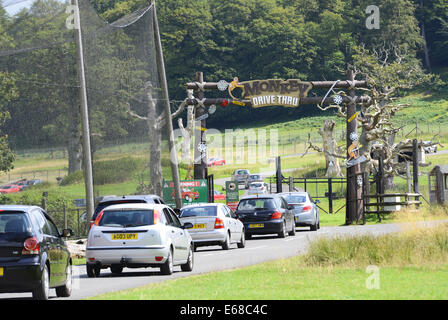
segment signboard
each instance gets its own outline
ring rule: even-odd
[[[226,204],[233,210],[231,211],[235,211],[239,202],[239,191],[238,182],[234,181],[226,181]]]
[[[208,191],[207,182],[206,178],[201,180],[188,180],[180,181],[181,194],[183,206],[194,203],[208,203]],[[174,190],[174,183],[171,181],[164,181],[163,184],[162,196],[167,205],[175,207]]]
[[[314,86],[309,82],[302,82],[301,80],[295,79],[283,80],[279,79],[257,80],[241,82],[238,82],[238,78],[234,78],[234,80],[230,83],[228,88],[230,96],[234,99],[236,99],[232,92],[237,88],[242,89],[241,98],[242,100],[252,100],[252,107],[257,108],[257,107],[274,106],[297,107],[300,103],[300,99],[306,97],[309,91]]]

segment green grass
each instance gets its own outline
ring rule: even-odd
[[[379,236],[355,236],[332,239],[322,238],[312,243],[307,254],[300,256],[268,262],[248,267],[182,278],[153,284],[138,288],[97,296],[92,299],[129,300],[155,300],[159,299],[176,300],[186,299],[191,300],[248,300],[279,299],[283,300],[312,299],[448,299],[448,224],[430,229],[411,229],[402,233]],[[372,265],[377,266],[379,273],[379,289],[369,289],[366,284],[372,276],[367,267]]]

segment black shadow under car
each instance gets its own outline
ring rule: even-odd
[[[295,222],[292,210],[283,198],[277,195],[263,195],[261,196],[253,196],[245,197],[241,199],[235,212],[238,219],[243,222],[246,233],[246,238],[250,239],[252,235],[259,234],[276,234],[280,237],[283,238],[289,235],[295,235]]]
[[[32,292],[33,298],[40,300],[48,300],[50,288],[55,288],[58,297],[67,297],[71,295],[72,283],[72,263],[70,253],[63,238],[70,236],[72,231],[64,228],[61,235],[52,219],[40,208],[35,206],[1,205],[0,210],[0,293]]]

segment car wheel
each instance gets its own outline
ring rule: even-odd
[[[292,229],[289,233],[290,236],[295,236],[296,232],[295,222],[293,219],[292,225]]]
[[[247,240],[252,239],[252,235],[247,233],[245,235],[245,239]]]
[[[91,278],[99,277],[101,271],[100,267],[95,265],[89,264],[86,265],[87,273],[88,277]]]
[[[115,274],[121,274],[123,270],[123,267],[121,266],[111,266],[110,268],[112,273]]]
[[[310,230],[313,231],[317,231],[318,227],[318,224],[316,220],[315,224],[310,226]]]
[[[187,262],[185,264],[181,265],[181,270],[186,272],[190,272],[193,270],[194,258],[193,248],[194,246],[192,243],[189,250],[189,254]]]
[[[160,268],[161,273],[164,275],[171,275],[173,272],[173,260],[172,255],[173,257],[172,250],[170,250],[168,257],[166,261]]]
[[[222,245],[222,249],[225,250],[229,250],[230,246],[230,236],[228,232],[226,238],[226,239]]]
[[[286,229],[286,223],[284,220],[283,223],[282,229],[280,233],[278,235],[279,238],[286,238],[287,234]]]
[[[37,288],[33,290],[32,295],[33,293],[33,299],[38,300],[48,300],[49,296],[49,289],[50,289],[49,285],[50,281],[49,277],[49,273],[47,265],[45,265],[43,270],[42,273],[41,280],[39,285]]]
[[[64,286],[58,287],[56,289],[56,293],[57,297],[68,297],[71,295],[72,287],[72,267],[71,263],[69,263],[66,269],[66,282]]]
[[[241,238],[239,243],[238,241],[237,247],[238,245],[238,248],[245,248],[245,236],[244,229],[241,234]]]

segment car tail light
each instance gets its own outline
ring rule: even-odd
[[[39,254],[39,243],[37,239],[38,238],[32,237],[28,238],[24,241],[22,252],[22,255],[28,255]]]
[[[158,262],[163,260],[163,257],[161,256],[156,256],[155,258],[156,262],[157,260]]]
[[[308,205],[302,208],[302,212],[307,212],[312,210],[312,206]]]
[[[160,211],[154,209],[153,212],[153,223],[154,225],[160,222],[161,220],[161,216]]]
[[[98,215],[94,222],[94,225],[97,226],[98,226],[101,219],[104,213],[104,210],[102,210]]]
[[[280,219],[282,217],[282,213],[280,212],[274,212],[271,217],[271,219]]]
[[[216,218],[215,222],[214,229],[220,229],[224,228],[224,221],[222,219],[218,218]]]

